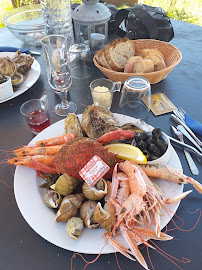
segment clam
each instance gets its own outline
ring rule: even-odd
[[[64,197],[61,203],[60,208],[57,212],[56,215],[55,221],[58,222],[67,222],[71,217],[76,216],[77,216],[78,212],[78,208],[72,203],[71,202],[68,198]]]
[[[104,197],[107,193],[107,184],[105,180],[101,178],[94,187],[90,186],[85,182],[84,183],[82,187],[83,193],[86,198],[90,200],[99,200]]]
[[[111,233],[113,226],[113,220],[110,213],[102,208],[101,204],[102,203],[98,202],[95,209],[93,217],[95,221],[109,233]]]
[[[73,218],[69,219],[66,225],[66,231],[67,233],[72,239],[77,240],[78,240],[84,227],[84,224],[82,219],[77,217],[71,217]]]
[[[62,195],[66,196],[67,195],[71,193],[76,188],[78,184],[78,180],[72,177],[65,173],[66,174],[61,175],[56,182],[55,185],[51,186],[51,187]]]
[[[62,200],[62,199],[61,195],[57,192],[53,190],[48,190],[44,193],[43,198],[43,200],[46,206],[50,207],[51,208],[57,208],[60,204]]]
[[[84,222],[85,226],[88,228],[94,228],[99,227],[99,224],[94,220],[93,216],[96,205],[97,205],[95,201],[88,200],[90,201],[87,201],[81,206],[80,211],[80,216]]]
[[[11,58],[7,57],[0,57],[0,73],[6,76],[8,76],[12,78],[15,74],[17,70],[16,71],[16,67],[14,63]]]

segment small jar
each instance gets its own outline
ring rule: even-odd
[[[14,92],[13,89],[12,85],[11,78],[7,76],[5,76],[7,80],[6,82],[2,83],[0,83],[0,101],[4,100],[12,96]]]

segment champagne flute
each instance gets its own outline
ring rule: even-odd
[[[68,55],[67,44],[67,40],[65,36],[61,35],[49,35],[42,38],[41,42],[43,49],[46,62],[46,68],[49,85],[57,92],[59,93],[61,99],[61,103],[56,105],[54,109],[55,113],[60,116],[66,116],[70,113],[75,113],[77,109],[76,104],[67,101],[67,93],[72,82],[72,78],[70,72]]]

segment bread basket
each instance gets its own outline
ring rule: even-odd
[[[133,76],[140,76],[146,78],[150,83],[151,84],[155,84],[166,78],[166,77],[175,66],[179,64],[182,58],[182,55],[180,51],[173,45],[162,41],[150,39],[141,39],[137,40],[133,40],[132,42],[134,42],[136,50],[147,49],[157,48],[164,56],[164,60],[166,65],[166,68],[162,70],[148,73],[127,73],[110,70],[99,65],[95,58],[95,56],[93,60],[96,67],[109,79],[113,81],[120,81],[123,83],[129,78]]]

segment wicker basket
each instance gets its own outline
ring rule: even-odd
[[[139,40],[133,40],[136,50],[147,49],[156,48],[160,51],[161,51],[164,56],[164,60],[166,65],[166,68],[162,70],[154,72],[146,73],[126,73],[114,71],[108,69],[103,67],[98,64],[95,58],[95,56],[93,60],[96,67],[101,70],[101,71],[107,78],[112,80],[113,81],[120,81],[123,83],[129,78],[133,76],[140,76],[146,78],[151,83],[149,84],[154,84],[159,82],[164,79],[175,66],[179,64],[182,58],[182,55],[180,51],[173,45],[163,41],[148,39],[141,39]]]

